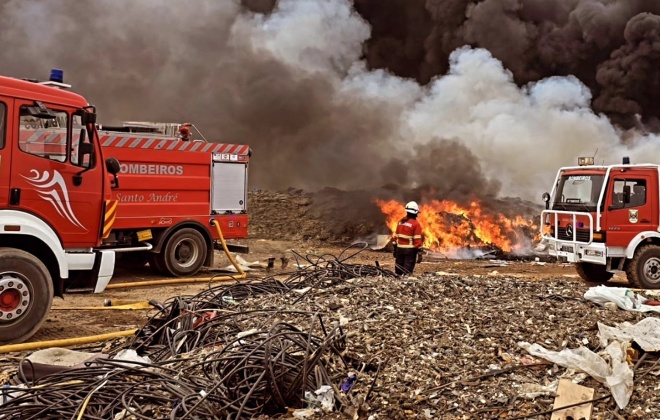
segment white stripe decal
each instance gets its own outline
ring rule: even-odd
[[[75,226],[79,227],[87,231],[87,230],[80,222],[75,215],[71,207],[67,188],[62,176],[58,171],[53,170],[52,178],[47,170],[40,175],[37,170],[33,169],[29,172],[34,175],[30,177],[22,175],[30,184],[34,186],[41,198],[51,203],[59,214]]]
[[[111,144],[115,138],[116,137],[109,137],[105,139],[105,140],[102,144],[103,147],[107,147],[111,145]]]
[[[116,144],[116,147],[121,147],[128,142],[130,138],[128,137],[122,137],[120,141]]]

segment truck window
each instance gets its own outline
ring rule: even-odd
[[[63,111],[52,110],[55,118],[44,118],[36,117],[30,114],[26,106],[21,106],[20,110],[19,139],[19,148],[24,152],[44,158],[61,162],[67,161],[68,119],[68,114]]]
[[[4,103],[0,102],[0,149],[4,148],[5,144],[5,140],[6,124],[5,125],[6,117],[6,106]]]
[[[646,180],[642,179],[628,179],[624,180],[615,178],[613,188],[612,205],[619,207],[626,208],[637,207],[646,204]],[[624,203],[624,186],[630,186],[631,195],[630,196],[630,203]]]

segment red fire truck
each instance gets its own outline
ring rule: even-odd
[[[120,183],[113,191],[112,197],[117,201],[115,221],[104,244],[121,252],[125,246],[130,251],[143,247],[141,252],[120,253],[122,262],[143,265],[148,261],[150,266],[158,272],[173,276],[188,276],[196,274],[204,265],[209,266],[213,264],[214,247],[219,239],[215,228],[211,228],[209,221],[212,217],[220,226],[225,239],[246,238],[248,225],[247,204],[248,165],[251,151],[247,145],[212,143],[200,141],[182,141],[176,134],[181,124],[149,123],[124,123],[123,127],[100,127],[99,136],[104,154],[116,157],[121,162]],[[229,245],[233,251],[245,252],[247,248]]]
[[[592,157],[580,157],[577,166],[560,168],[550,193],[542,194],[547,208],[542,212],[543,228],[542,236],[550,254],[563,261],[575,263],[576,271],[584,281],[603,283],[610,280],[616,272],[625,272],[629,283],[635,287],[660,289],[660,212],[659,203],[660,191],[660,166],[652,164],[631,164],[629,158],[624,157],[621,165],[596,166]]]
[[[248,221],[247,210],[247,179],[250,150],[248,146],[197,141],[182,141],[176,134],[183,123],[125,123],[120,127],[100,127],[98,134],[104,155],[115,156],[120,162],[120,181],[112,190],[112,198],[108,206],[108,217],[115,220],[104,232],[102,249],[111,248],[117,253],[123,267],[143,266],[148,262],[153,271],[170,276],[190,276],[196,274],[204,265],[211,266],[218,238],[217,230],[209,226],[208,219],[213,218],[220,225],[225,239],[246,238]],[[24,130],[24,147],[31,152],[63,157],[66,152],[66,131],[59,128],[43,127],[43,122],[29,119],[30,128]],[[230,243],[231,250],[245,253],[248,248]],[[72,281],[67,290],[84,290],[85,285],[77,285]],[[72,133],[73,141],[77,141],[77,133]]]
[[[36,332],[47,317],[53,298],[73,289],[103,292],[113,275],[116,255],[149,251],[155,268],[172,275],[194,274],[205,263],[211,263],[214,236],[210,227],[219,222],[226,238],[245,237],[247,226],[245,198],[249,149],[245,146],[186,141],[170,136],[100,131],[96,122],[96,110],[81,96],[66,90],[61,71],[54,69],[48,83],[0,77],[0,259],[0,343],[22,342]],[[125,160],[121,163],[114,154]]]
[[[120,164],[116,158],[108,157],[105,161],[96,130],[96,111],[82,96],[57,88],[63,87],[61,75],[55,71],[50,80],[52,86],[0,76],[0,226],[0,343],[23,341],[35,333],[47,317],[54,295],[62,296],[67,281],[73,272],[85,273],[84,278],[95,292],[103,291],[114,272],[115,252],[109,249],[101,249],[103,232],[110,227],[114,219],[106,218],[112,199],[111,182],[120,171]],[[61,154],[51,154],[26,147],[27,130],[33,130],[30,121],[39,121],[47,129],[62,129],[66,134],[66,144]]]

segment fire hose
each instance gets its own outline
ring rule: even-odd
[[[93,343],[115,338],[130,336],[134,335],[137,330],[132,329],[105,334],[67,339],[25,343],[22,343],[0,346],[0,353],[17,352],[32,350],[50,347],[61,347]],[[245,279],[247,275],[241,268],[229,251],[223,236],[219,223],[212,221],[216,229],[224,251],[233,266],[239,274],[235,276],[216,276],[205,278],[184,278],[157,280],[130,283],[123,283],[111,284],[105,289],[136,287],[169,284],[191,283],[200,282],[208,282],[229,281],[241,279]],[[130,305],[121,305],[126,309],[143,309],[144,302],[137,302]],[[72,308],[74,309],[93,309],[88,307],[89,308]],[[112,309],[112,306],[103,308],[104,309]],[[117,306],[113,309],[118,309],[121,307]],[[147,305],[152,305],[148,301]]]

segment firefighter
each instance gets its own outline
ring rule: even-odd
[[[406,216],[398,222],[393,238],[394,242],[395,272],[398,275],[407,275],[412,274],[416,263],[420,263],[422,259],[422,246],[423,242],[421,225],[416,219],[419,212],[418,204],[413,200],[405,205]]]

